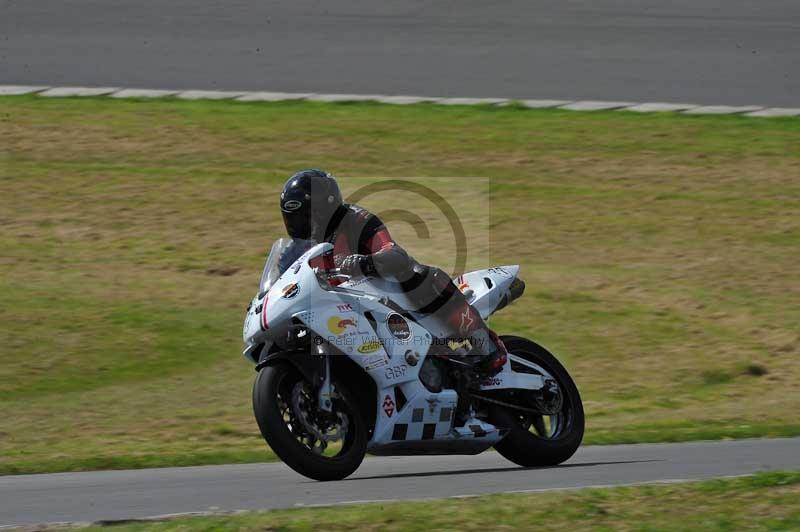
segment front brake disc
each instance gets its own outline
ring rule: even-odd
[[[303,382],[298,382],[295,386],[292,392],[292,409],[296,417],[308,433],[315,438],[320,441],[328,443],[341,440],[346,434],[348,426],[348,419],[346,415],[340,412],[333,414],[337,417],[337,422],[332,424],[325,423],[324,428],[320,427],[316,419],[310,410],[310,403],[312,403]]]

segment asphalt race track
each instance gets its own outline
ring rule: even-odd
[[[744,474],[767,470],[800,468],[800,438],[785,439],[582,447],[573,459],[558,467],[538,469],[518,468],[492,451],[473,457],[414,457],[368,458],[353,476],[341,482],[321,483],[301,477],[282,464],[254,464],[0,477],[0,525],[69,521],[111,520],[190,512],[283,508],[296,506],[399,499],[414,499],[528,490],[538,490],[695,479]]]
[[[544,1],[516,0],[500,3],[465,0],[439,2],[346,0],[340,1],[299,0],[291,2],[256,0],[221,2],[209,0],[0,0],[0,84],[120,86],[144,88],[260,90],[299,92],[604,100],[799,107],[800,101],[800,2],[793,0],[639,0]]]

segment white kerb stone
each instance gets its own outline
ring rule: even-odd
[[[308,98],[314,95],[314,93],[297,93],[275,92],[249,92],[237,98],[237,101],[264,101],[273,102],[278,101],[299,100]]]
[[[382,103],[391,104],[404,105],[420,103],[437,102],[442,98],[415,96],[405,96],[399,95],[397,96],[382,96],[375,100]]]
[[[662,103],[654,102],[649,103],[643,103],[620,109],[624,111],[643,112],[675,112],[696,107],[698,106],[694,104]]]
[[[119,88],[113,87],[54,87],[38,94],[47,97],[59,97],[82,96],[101,96],[109,94],[119,90]]]
[[[438,104],[445,105],[493,105],[506,104],[510,102],[510,99],[500,98],[458,98],[454,97],[452,98],[443,98],[437,101]]]
[[[110,95],[113,98],[155,98],[172,96],[176,95],[179,91],[175,90],[137,89],[122,89]]]
[[[371,101],[376,101],[384,96],[381,95],[368,95],[346,94],[315,94],[306,99],[310,101],[331,103],[336,102],[348,102]]]
[[[197,90],[186,90],[188,91],[179,92],[177,95],[178,98],[189,100],[198,100],[203,99],[216,100],[236,98],[242,96],[245,92],[225,91]]]
[[[582,101],[578,101],[564,105],[559,107],[559,109],[564,109],[576,111],[590,111],[609,110],[636,105],[635,102],[625,102],[603,101],[584,100]]]
[[[745,116],[756,117],[781,117],[800,116],[800,108],[767,108],[761,110],[747,113]]]
[[[33,86],[11,85],[0,85],[0,95],[4,96],[13,95],[21,95],[33,93],[42,91],[50,88],[46,86]]]
[[[525,100],[520,100],[519,103],[523,106],[529,108],[547,108],[556,107],[572,103],[568,100],[537,99],[527,99]]]
[[[716,105],[712,106],[705,106],[693,107],[682,112],[686,114],[736,114],[757,111],[764,107],[758,106],[729,106]]]

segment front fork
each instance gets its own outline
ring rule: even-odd
[[[320,410],[328,413],[332,412],[332,402],[331,400],[333,393],[331,378],[331,372],[330,355],[324,343],[321,345],[316,346],[317,353],[320,357],[321,363],[321,372],[324,376],[318,392],[318,406]]]

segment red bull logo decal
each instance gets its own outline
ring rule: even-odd
[[[330,332],[336,335],[340,335],[346,332],[350,328],[356,329],[357,325],[354,318],[346,318],[339,316],[333,316],[328,319],[327,324],[328,328]]]

